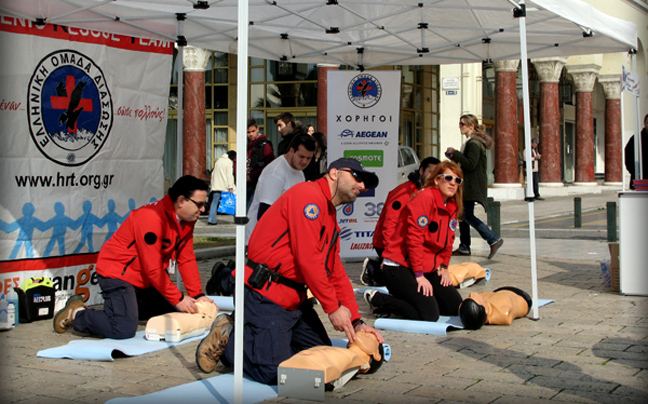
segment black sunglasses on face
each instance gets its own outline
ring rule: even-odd
[[[439,174],[438,177],[442,177],[446,182],[450,183],[454,179],[456,184],[460,186],[463,181],[463,179],[459,177],[456,177],[452,175],[448,174]]]
[[[192,199],[187,197],[186,199],[187,199],[194,203],[198,209],[201,209],[205,207],[207,203],[208,202],[197,202]]]
[[[352,170],[341,169],[338,171],[344,171],[350,173],[357,182],[363,182],[362,178],[360,177],[358,173]]]

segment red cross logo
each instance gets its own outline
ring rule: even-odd
[[[358,84],[356,88],[359,92],[361,96],[366,96],[368,91],[374,90],[373,89],[373,88],[370,84],[370,82],[366,80],[362,80],[362,82],[358,83]]]
[[[76,83],[74,76],[68,75],[66,79],[65,87],[57,86],[57,96],[50,96],[52,108],[56,110],[64,110],[58,123],[65,123],[69,133],[77,133],[77,118],[82,111],[89,112],[93,112],[92,99],[88,98],[82,98],[82,93],[85,83],[82,82]]]

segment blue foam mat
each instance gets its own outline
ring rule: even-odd
[[[50,358],[98,361],[114,361],[115,357],[120,353],[127,356],[135,356],[160,350],[202,339],[208,334],[207,330],[203,335],[187,338],[178,342],[150,341],[145,338],[145,331],[138,331],[134,338],[124,339],[86,339],[74,340],[63,346],[42,350],[37,353],[37,357],[46,358]]]
[[[380,318],[375,321],[374,327],[381,330],[398,331],[413,333],[437,335],[446,335],[449,328],[463,329],[464,328],[458,315],[450,317],[446,316],[440,316],[437,322],[410,320],[384,318]]]
[[[136,356],[199,340],[205,337],[208,332],[207,330],[203,335],[187,338],[178,342],[150,341],[145,338],[145,331],[138,331],[134,338],[124,339],[99,339],[89,338],[70,341],[67,345],[48,349],[42,350],[37,353],[37,357],[48,358],[63,358],[80,360],[103,361],[114,361],[116,355],[120,353],[127,356]],[[221,311],[232,311],[234,306],[232,297],[216,296],[209,296],[216,304]]]
[[[234,403],[234,377],[231,373],[217,376],[193,382],[141,396],[119,398],[108,400],[105,404],[175,404],[189,401],[192,404],[215,404],[226,404]],[[277,396],[277,386],[270,386],[256,382],[244,377],[242,389],[242,403],[249,404],[260,402]]]

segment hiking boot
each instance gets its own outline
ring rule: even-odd
[[[490,254],[488,255],[488,259],[490,259],[495,256],[495,255],[499,249],[503,244],[504,240],[500,238],[498,241],[490,246]]]
[[[201,342],[198,346],[195,354],[196,362],[200,370],[206,373],[211,373],[215,368],[218,363],[221,356],[223,354],[231,333],[234,327],[233,320],[231,315],[225,314],[218,315],[213,324],[210,332]]]
[[[368,268],[370,264],[370,258],[365,258],[362,269],[361,276],[361,283],[367,286],[374,286],[374,281],[372,276],[373,275],[369,273]]]
[[[60,334],[65,333],[69,329],[73,327],[74,319],[75,316],[78,311],[85,309],[82,295],[72,295],[67,301],[65,307],[57,312],[53,318],[53,326],[55,331]]]

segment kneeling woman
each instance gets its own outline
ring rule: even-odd
[[[392,239],[387,245],[383,253],[383,267],[385,282],[391,295],[387,295],[372,291],[365,292],[365,299],[376,313],[391,313],[411,320],[438,321],[439,315],[456,316],[462,299],[456,288],[452,286],[447,267],[451,258],[457,220],[462,211],[462,169],[453,161],[444,161],[436,166],[435,171],[429,177],[422,191],[418,192],[402,211]]]

